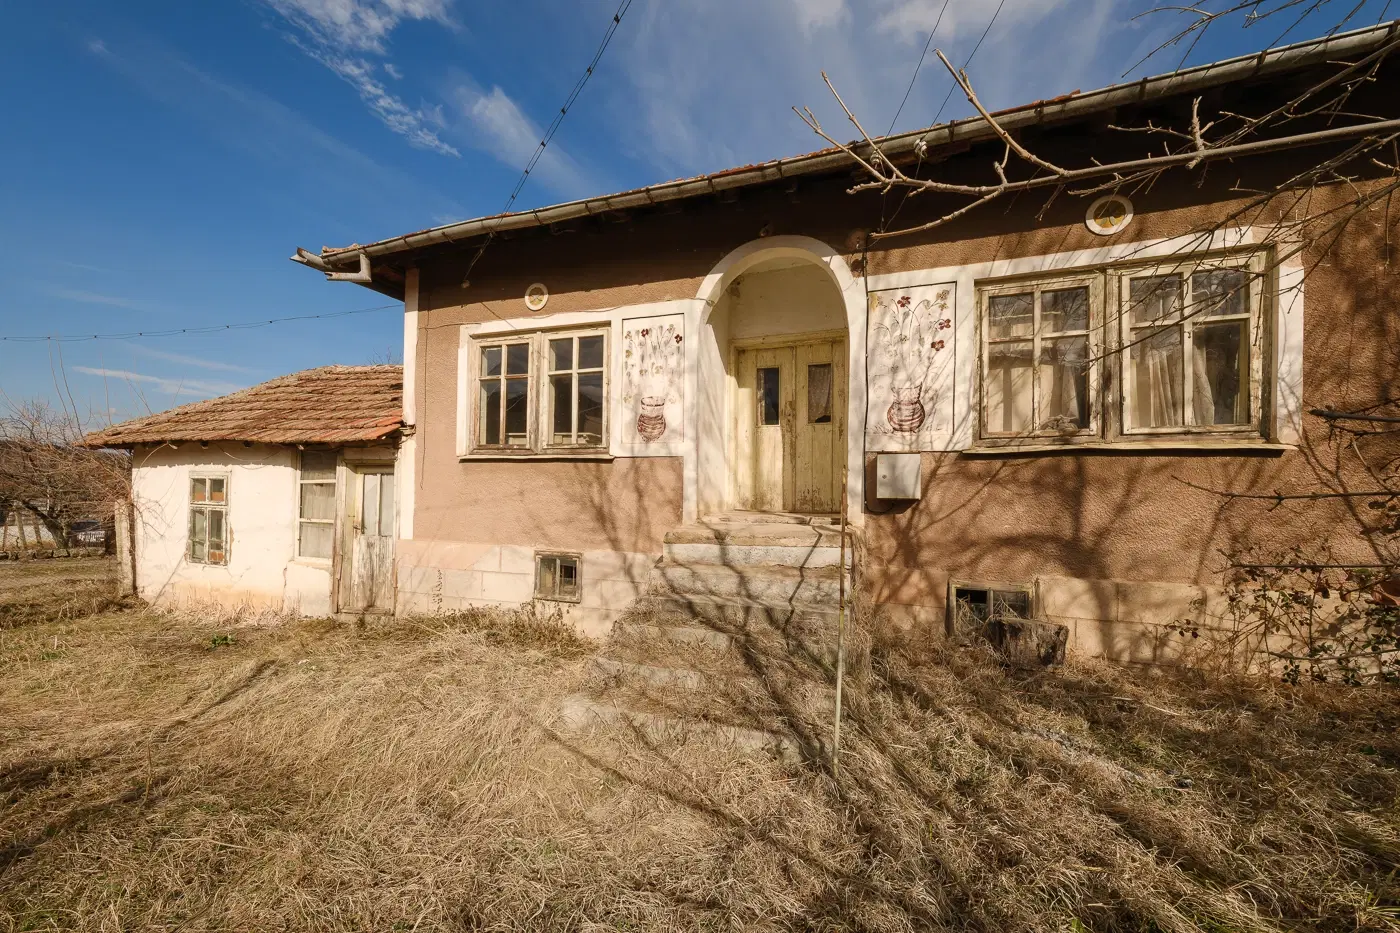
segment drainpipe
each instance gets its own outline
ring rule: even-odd
[[[369,256],[363,251],[358,252],[359,270],[355,272],[345,272],[337,271],[320,257],[298,246],[295,256],[290,257],[293,261],[309,266],[323,272],[327,280],[366,285],[373,283]]]

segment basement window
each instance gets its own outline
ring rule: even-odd
[[[541,599],[570,602],[579,602],[581,598],[581,559],[577,554],[536,553],[536,574],[535,597]]]
[[[979,629],[988,622],[994,619],[1009,617],[1028,619],[1032,617],[1032,599],[1029,587],[973,584],[965,585],[953,584],[952,591],[950,624],[953,632],[964,632]]]
[[[214,565],[226,565],[228,561],[228,526],[227,521],[228,475],[191,476],[190,485],[190,509],[187,557],[190,562]]]

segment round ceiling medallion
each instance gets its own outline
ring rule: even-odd
[[[1130,223],[1134,215],[1132,202],[1122,195],[1113,194],[1099,198],[1091,204],[1086,214],[1086,225],[1089,231],[1097,235],[1106,236],[1119,232]]]
[[[524,301],[529,310],[537,312],[544,308],[548,300],[549,294],[545,284],[536,282],[526,289]]]

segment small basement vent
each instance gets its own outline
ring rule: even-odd
[[[572,602],[579,602],[581,598],[581,558],[575,554],[536,553],[536,575],[535,598]]]
[[[1024,619],[1032,619],[1032,602],[1029,588],[1022,588],[998,586],[954,585],[953,590],[951,628],[955,634],[979,631],[991,620],[1009,617]]]

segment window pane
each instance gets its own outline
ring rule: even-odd
[[[1131,427],[1156,427],[1179,426],[1183,424],[1182,333],[1180,325],[1161,330],[1129,347],[1133,401],[1128,420]],[[1139,340],[1147,331],[1138,331],[1133,333],[1133,340]]]
[[[226,502],[225,491],[226,480],[222,478],[208,478],[209,501],[215,503],[222,503]]]
[[[1032,412],[1032,343],[1024,342],[992,345],[989,350],[985,390],[986,430],[993,433],[1020,433],[1031,428]]]
[[[369,536],[376,536],[380,534],[379,521],[380,475],[371,473],[362,475],[361,526],[362,534]]]
[[[1193,333],[1193,411],[1195,423],[1199,425],[1224,425],[1247,424],[1250,418],[1247,384],[1247,321],[1196,327]]]
[[[1041,409],[1039,431],[1075,431],[1089,427],[1088,337],[1068,337],[1042,343],[1041,365],[1039,370]]]
[[[988,329],[987,336],[991,339],[1020,336],[1027,336],[1032,333],[1033,315],[1033,293],[995,296],[989,299],[988,312]]]
[[[521,446],[528,444],[528,396],[529,384],[527,379],[509,379],[506,383],[506,410],[505,417],[506,445]]]
[[[379,509],[379,535],[391,538],[395,534],[394,523],[394,491],[393,474],[381,474]]]
[[[334,531],[334,525],[308,522],[301,522],[299,529],[299,553],[302,557],[320,559],[330,559],[332,554]]]
[[[1089,288],[1085,286],[1070,289],[1047,291],[1042,292],[1042,313],[1041,318],[1042,332],[1046,333],[1087,330],[1089,319]]]
[[[481,382],[479,425],[479,443],[485,445],[498,445],[502,443],[501,434],[501,383],[497,378]]]
[[[578,443],[593,446],[602,445],[604,412],[603,401],[603,372],[581,373],[578,377]]]
[[[570,371],[573,367],[573,338],[551,339],[549,345],[550,371]]]
[[[1025,619],[1030,619],[1030,601],[1029,594],[1023,591],[991,591],[991,615],[996,618],[1002,618],[1009,616]]]
[[[536,591],[538,595],[548,597],[555,595],[557,584],[557,559],[552,557],[540,557],[537,564],[537,578]]]
[[[315,451],[309,450],[303,452],[301,458],[301,480],[334,480],[336,467],[337,455],[335,451]]]
[[[772,368],[759,368],[757,372],[758,394],[758,421],[760,425],[779,425],[780,396],[779,369],[773,366]]]
[[[569,444],[573,442],[573,411],[572,400],[573,375],[568,375],[552,376],[550,381],[552,440],[553,444]]]
[[[1247,280],[1245,271],[1236,269],[1213,269],[1192,274],[1193,310],[1200,316],[1222,316],[1243,314],[1247,312]]]
[[[604,336],[580,337],[578,341],[579,369],[601,368],[603,364]]]
[[[529,344],[512,344],[507,347],[506,375],[526,375],[529,371]]]
[[[1155,323],[1174,318],[1180,312],[1182,279],[1180,275],[1168,275],[1137,278],[1130,281],[1130,319],[1133,324]]]
[[[486,376],[493,376],[501,374],[502,347],[487,347],[482,350],[482,362],[481,375]]]
[[[189,554],[191,559],[201,561],[207,560],[207,540],[208,536],[207,521],[207,513],[205,509],[194,509],[191,513],[190,538]]]
[[[208,512],[208,560],[212,563],[225,563],[225,514],[223,510],[215,509]]]
[[[567,598],[577,598],[579,590],[578,569],[575,560],[560,559],[558,563],[559,567],[559,582],[558,595]]]
[[[300,489],[300,518],[307,519],[333,520],[335,505],[335,483],[302,483]]]
[[[207,501],[207,481],[202,478],[191,478],[191,502],[203,502]]]
[[[809,423],[818,424],[830,424],[832,419],[832,365],[828,363],[821,364],[809,364],[807,374],[807,411]]]

